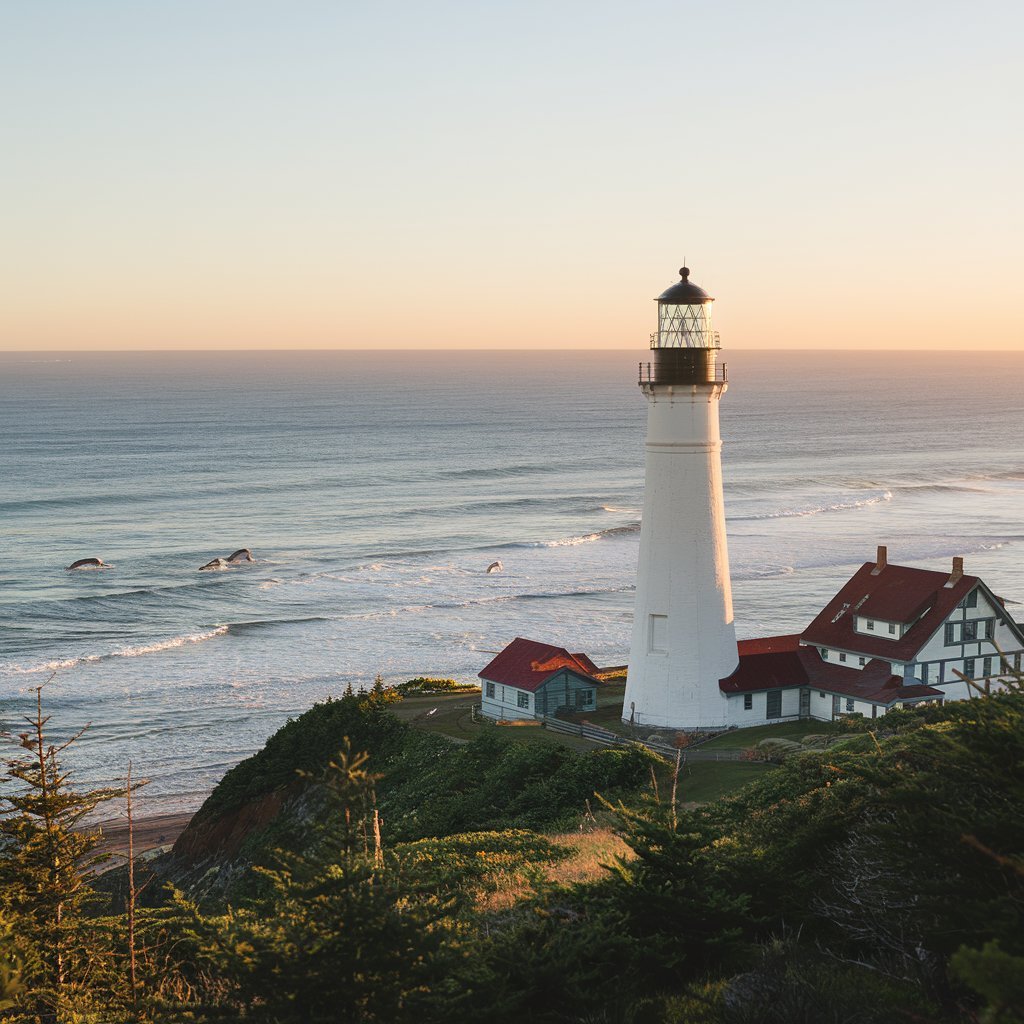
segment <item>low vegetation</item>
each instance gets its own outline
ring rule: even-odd
[[[403,696],[447,694],[452,693],[478,693],[480,689],[479,685],[470,683],[460,682],[450,678],[417,677],[393,687],[395,691]]]
[[[780,765],[725,761],[749,776],[739,789],[695,801],[701,763],[679,777],[637,746],[583,754],[554,744],[520,743],[493,726],[463,744],[419,729],[393,714],[393,696],[380,689],[318,705],[283,728],[260,753],[228,773],[189,831],[211,839],[203,877],[229,875],[236,885],[229,904],[223,889],[160,890],[167,869],[146,891],[163,893],[129,923],[119,901],[105,902],[84,867],[91,838],[76,829],[81,809],[111,794],[73,794],[59,770],[59,751],[45,743],[42,715],[7,770],[21,788],[5,798],[0,863],[0,1020],[53,1023],[246,1021],[282,1024],[347,1021],[672,1022],[679,1024],[886,1024],[896,1021],[967,1024],[1024,1021],[1024,817],[1024,694],[1009,693],[847,724],[814,740],[788,733]],[[248,818],[262,822],[239,846],[223,839]]]

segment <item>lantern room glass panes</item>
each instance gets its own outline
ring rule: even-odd
[[[719,348],[718,335],[711,329],[711,302],[687,305],[659,304],[659,332],[652,340],[652,348]]]

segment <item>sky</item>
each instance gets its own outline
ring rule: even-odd
[[[674,281],[685,257],[695,281],[713,295],[723,349],[1024,349],[1022,101],[1024,4],[911,0],[840,2],[395,0],[374,3],[343,0],[49,0],[45,4],[0,0],[0,350],[339,348],[640,348],[656,325],[655,296]]]

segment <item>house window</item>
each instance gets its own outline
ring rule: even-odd
[[[745,711],[749,711],[752,710],[752,694],[744,694],[744,702],[743,706]]]
[[[521,691],[517,693],[517,704],[519,708],[529,708],[529,694]]]
[[[855,700],[848,698],[846,701],[846,712],[853,712],[855,708]]]
[[[829,652],[828,649],[822,648],[820,650],[820,654],[823,660],[828,660],[828,656]]]
[[[985,619],[984,622],[984,639],[993,639],[994,633],[994,619]]]
[[[766,712],[766,718],[770,719],[781,717],[782,711],[782,690],[771,690],[767,691]]]
[[[875,624],[874,620],[866,620],[866,628],[870,631],[875,631]]]
[[[842,662],[846,662],[847,658],[847,656],[845,652],[840,652],[839,657],[839,661]]]
[[[819,691],[818,694],[819,698],[825,698],[827,694],[823,691]]]
[[[978,590],[973,590],[960,601],[957,607],[966,608],[976,608],[978,603]]]
[[[667,627],[667,615],[650,614],[649,619],[649,653],[668,654]]]
[[[951,646],[956,643],[955,636],[955,623],[947,622],[944,628],[944,646]]]
[[[983,659],[983,677],[988,677],[992,675],[992,659],[990,656]]]
[[[1021,659],[1022,655],[1020,651],[1014,654],[1014,661],[1013,663],[1015,671],[1020,671],[1021,667]]]
[[[888,630],[889,634],[896,634],[896,624],[890,623],[888,625]]]
[[[579,689],[575,691],[575,704],[577,708],[586,707],[592,703],[591,692],[589,689]]]
[[[966,658],[964,661],[964,667],[963,671],[966,676],[973,678],[975,671],[975,658]]]
[[[930,664],[922,664],[920,667],[921,680],[923,683],[927,683],[929,679]]]
[[[491,698],[495,698],[495,683],[491,682],[486,682],[485,693],[486,697]]]
[[[978,625],[977,621],[967,621],[962,624],[964,642],[971,642],[977,640],[977,629]]]
[[[859,656],[858,661],[859,666],[863,667],[866,663],[866,659],[864,657],[860,657]]]

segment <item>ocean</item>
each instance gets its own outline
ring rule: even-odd
[[[284,721],[343,688],[432,674],[471,680],[496,651],[518,634],[585,651],[599,664],[625,663],[629,641],[642,495],[646,404],[636,383],[637,352],[361,352],[0,354],[0,726],[17,733],[40,683],[55,740],[90,727],[66,755],[80,785],[104,784],[123,776],[129,760],[150,783],[141,796],[148,814],[195,809],[226,769],[258,748]],[[721,406],[725,491],[737,631],[740,638],[799,631],[880,542],[889,545],[889,561],[942,569],[958,554],[1024,617],[1024,353],[726,352],[731,386]],[[199,566],[246,546],[257,561],[220,572],[198,572]],[[107,570],[64,572],[64,565],[93,555],[113,565]]]

